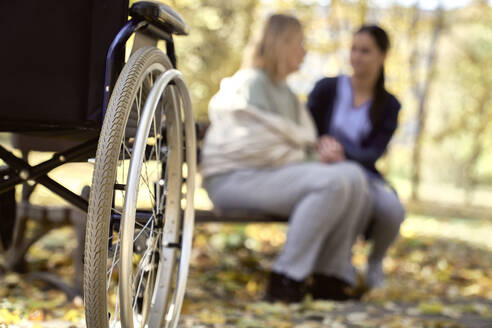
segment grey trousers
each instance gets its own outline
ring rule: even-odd
[[[387,250],[399,234],[400,226],[405,217],[405,210],[396,193],[382,180],[378,178],[369,177],[369,185],[371,196],[373,202],[370,223],[369,239],[374,243],[369,258],[369,262],[376,263],[381,262],[386,254]]]
[[[317,162],[307,162],[288,165],[280,168],[245,169],[206,179],[203,184],[215,207],[223,211],[232,210],[254,210],[272,214],[290,216],[286,243],[273,265],[273,270],[279,273],[283,273],[296,280],[301,280],[313,273],[321,273],[338,277],[353,285],[356,280],[356,273],[351,261],[352,247],[357,235],[361,233],[366,226],[371,208],[371,201],[367,179],[359,165],[351,162],[344,162],[333,164],[325,164]]]

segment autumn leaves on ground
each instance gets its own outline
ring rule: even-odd
[[[182,318],[182,327],[413,327],[492,327],[492,242],[489,238],[492,232],[492,222],[472,219],[466,220],[409,216],[402,229],[402,236],[393,248],[384,264],[388,276],[386,289],[370,293],[360,302],[343,303],[329,302],[314,302],[307,298],[304,303],[290,306],[261,302],[268,267],[285,238],[285,224],[230,225],[218,224],[198,225],[195,237],[193,258]],[[39,282],[26,280],[22,275],[7,273],[0,277],[0,322],[11,327],[84,327],[83,308],[80,297],[68,303],[63,293],[51,289]],[[67,228],[51,233],[32,248],[28,259],[31,269],[55,271],[68,281],[73,277],[70,253],[74,246],[72,230]],[[354,261],[361,270],[369,247],[360,242],[354,248]]]

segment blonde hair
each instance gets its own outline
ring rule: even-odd
[[[293,16],[282,14],[274,14],[269,17],[265,23],[261,33],[252,39],[250,43],[243,59],[243,67],[251,67],[263,69],[273,81],[277,81],[282,77],[285,54],[284,47],[290,40],[293,34],[297,32],[302,32],[302,26],[299,20]]]

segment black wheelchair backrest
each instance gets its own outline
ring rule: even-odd
[[[106,53],[114,37],[128,19],[128,0],[17,0],[15,1],[0,1],[0,29],[3,33],[0,61],[2,65],[2,72],[0,76],[0,131],[33,130],[61,128],[79,128],[98,127],[100,123],[104,81]],[[125,53],[120,53],[117,59],[123,62]]]

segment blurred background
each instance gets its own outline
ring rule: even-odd
[[[392,44],[386,69],[387,88],[402,102],[399,128],[386,157],[377,164],[413,210],[436,213],[477,212],[487,216],[486,209],[479,208],[492,204],[492,127],[492,66],[489,62],[492,57],[492,13],[491,0],[435,0],[431,1],[393,0],[235,0],[175,0],[166,2],[183,15],[191,30],[190,36],[176,39],[180,68],[184,73],[190,86],[198,121],[207,120],[207,106],[209,100],[217,90],[221,79],[234,73],[240,66],[243,52],[248,40],[266,16],[277,11],[290,13],[299,17],[305,26],[307,55],[300,71],[290,77],[289,84],[304,101],[316,81],[322,77],[350,72],[349,57],[350,42],[354,31],[365,22],[378,23],[389,32]]]
[[[189,281],[183,313],[183,327],[298,327],[358,327],[362,326],[389,327],[492,327],[492,165],[492,45],[492,0],[170,0],[165,2],[182,15],[190,27],[189,36],[175,38],[179,69],[183,72],[191,92],[197,120],[206,122],[208,102],[218,89],[221,79],[231,75],[240,67],[245,46],[264,18],[275,12],[286,12],[298,16],[304,24],[308,52],[300,71],[290,77],[288,82],[303,102],[318,78],[350,72],[349,51],[353,33],[362,23],[378,23],[389,32],[392,44],[386,68],[386,86],[402,103],[399,127],[388,152],[378,165],[405,202],[409,214],[401,229],[402,236],[392,248],[384,264],[388,279],[388,288],[380,293],[371,293],[361,304],[352,305],[307,303],[299,312],[280,305],[269,305],[261,302],[267,270],[285,240],[286,224],[197,224]],[[80,297],[73,299],[21,273],[0,271],[0,324],[15,327],[85,327],[82,301]],[[74,229],[65,227],[51,232],[31,247],[26,258],[30,271],[53,271],[64,280],[71,281],[76,273],[71,253],[77,246]],[[63,180],[75,193],[91,182],[92,165],[87,163],[71,163],[53,171],[53,177]],[[39,186],[32,200],[39,205],[60,206],[60,199]],[[358,242],[354,248],[354,264],[362,269],[368,253],[368,246]],[[199,188],[196,199],[197,208],[211,208],[206,192]],[[50,158],[51,154],[33,152],[29,158],[35,163]],[[9,136],[0,133],[0,143],[9,144]]]

